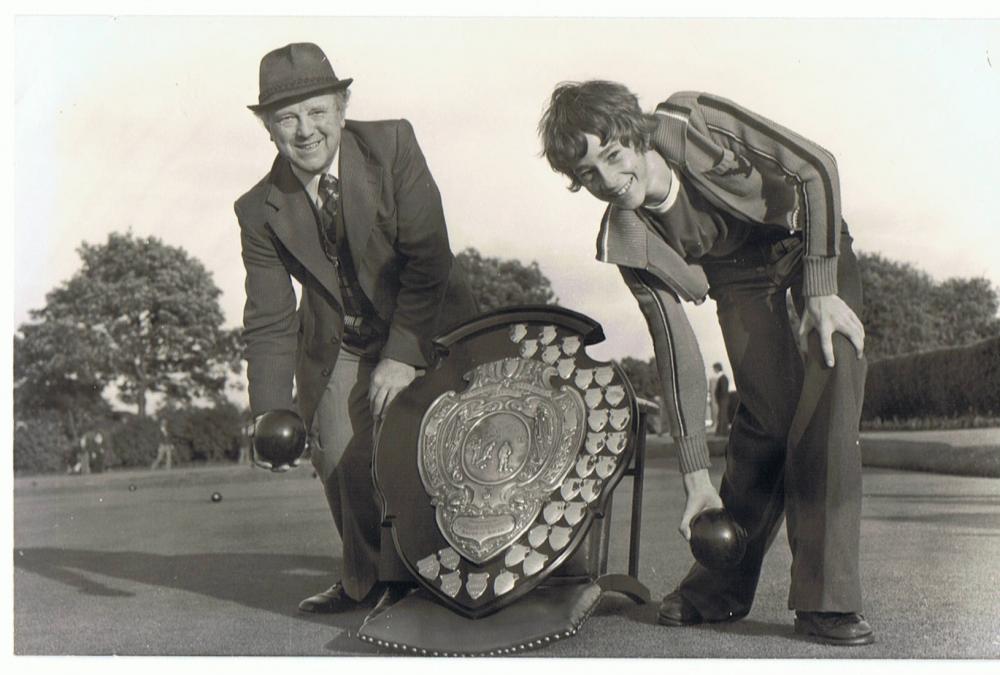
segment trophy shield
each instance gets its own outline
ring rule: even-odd
[[[486,617],[531,592],[576,551],[596,518],[602,516],[611,493],[631,462],[638,426],[638,409],[632,387],[617,365],[594,361],[584,347],[604,340],[600,326],[583,315],[556,307],[521,307],[492,313],[457,327],[436,341],[440,356],[437,363],[396,398],[378,434],[373,468],[375,483],[384,505],[384,520],[403,563],[418,582],[446,607],[470,618]]]

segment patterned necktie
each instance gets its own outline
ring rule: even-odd
[[[335,176],[328,174],[323,174],[320,179],[319,186],[319,196],[322,204],[321,209],[322,232],[325,240],[324,245],[329,247],[326,252],[329,257],[336,254],[336,219],[339,206],[339,181]]]

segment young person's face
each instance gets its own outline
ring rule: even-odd
[[[609,141],[604,146],[596,135],[584,134],[587,144],[586,154],[578,161],[573,170],[576,180],[589,192],[598,199],[623,209],[632,210],[639,208],[644,202],[648,188],[648,172],[645,156],[616,140]]]

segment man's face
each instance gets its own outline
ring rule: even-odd
[[[336,94],[322,94],[277,108],[269,113],[267,128],[280,154],[302,171],[312,174],[321,173],[329,167],[338,149],[346,112],[346,102],[342,107]]]
[[[638,209],[645,200],[647,189],[647,165],[643,155],[617,141],[610,141],[604,146],[596,135],[586,134],[587,150],[585,156],[578,161],[574,168],[574,175],[579,183],[596,198],[620,208],[630,210]]]

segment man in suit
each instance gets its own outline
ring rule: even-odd
[[[430,340],[444,327],[475,315],[475,302],[450,249],[440,196],[409,123],[404,120],[360,122],[345,119],[351,78],[339,79],[319,46],[303,42],[276,49],[261,59],[259,102],[248,107],[258,116],[279,152],[268,174],[236,202],[246,276],[244,330],[251,410],[255,417],[274,409],[297,409],[310,433],[311,460],[323,485],[343,547],[342,579],[327,590],[303,600],[299,609],[309,612],[337,612],[397,591],[399,586],[382,582],[409,579],[392,549],[381,541],[381,509],[370,471],[378,423],[395,397],[433,361]],[[301,283],[302,297],[297,309],[292,277]]]
[[[713,365],[713,371],[709,381],[710,392],[712,397],[713,419],[715,423],[714,430],[717,435],[727,435],[729,430],[729,381],[723,369],[722,363],[718,362]]]
[[[785,515],[793,559],[788,604],[795,612],[795,632],[813,639],[842,646],[872,643],[872,629],[861,614],[859,567],[861,468],[858,432],[865,378],[860,278],[847,229],[841,218],[838,174],[833,156],[815,143],[724,98],[700,92],[677,92],[650,114],[643,113],[634,94],[618,82],[594,81],[558,85],[539,127],[549,165],[571,179],[570,190],[584,189],[608,204],[598,238],[598,260],[616,264],[648,321],[671,428],[676,442],[687,500],[679,530],[690,539],[690,520],[702,510],[723,505],[750,534],[746,554],[736,570],[712,570],[697,564],[660,606],[659,622],[672,626],[738,620],[750,612],[764,556]],[[704,418],[707,391],[702,356],[680,302],[703,302],[707,294],[714,299],[741,403],[730,432],[720,493],[711,484]],[[791,327],[785,294],[790,290],[802,318],[799,327]]]

